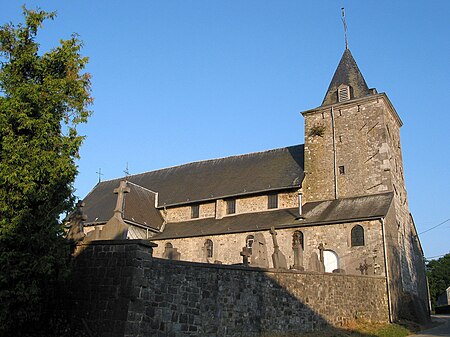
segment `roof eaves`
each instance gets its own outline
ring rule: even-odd
[[[355,222],[364,221],[377,220],[381,219],[385,217],[384,215],[375,215],[377,216],[363,217],[346,218],[320,221],[313,221],[309,222],[305,221],[304,223],[297,223],[297,227],[302,225],[307,226],[326,225],[337,224],[347,222]]]
[[[322,105],[315,108],[300,112],[302,115],[313,114],[311,113],[321,112],[325,110],[329,110],[331,107],[336,108],[338,108],[353,105],[356,103],[359,103],[363,101],[369,101],[373,100],[374,101],[380,98],[381,97],[386,97],[386,94],[382,93],[377,93],[379,94],[375,94],[359,98],[357,98],[342,102],[334,103],[326,105]]]
[[[127,219],[123,219],[125,223],[141,228],[150,230],[156,233],[159,233],[159,229],[146,224],[141,224],[131,220]]]

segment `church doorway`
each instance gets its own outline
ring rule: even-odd
[[[323,253],[325,272],[331,273],[334,269],[339,269],[339,260],[338,256],[334,251],[330,250],[324,250]]]

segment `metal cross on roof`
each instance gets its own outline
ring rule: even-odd
[[[105,174],[102,174],[101,169],[100,167],[99,169],[96,173],[98,174],[98,181],[100,184],[101,180],[101,176]]]
[[[128,161],[126,164],[126,167],[124,171],[123,171],[125,174],[127,178],[129,175],[130,175],[128,165]]]

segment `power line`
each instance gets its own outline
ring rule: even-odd
[[[435,226],[428,229],[418,234],[420,235],[432,230],[440,226],[449,221],[450,221],[450,218],[440,223]]]
[[[429,257],[425,257],[426,260],[428,260],[436,258],[442,257],[450,253],[445,253],[447,254],[443,254],[435,256]]]

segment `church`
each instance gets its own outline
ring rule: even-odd
[[[307,273],[331,273],[385,277],[391,320],[428,316],[427,289],[422,249],[409,208],[404,179],[400,138],[401,119],[386,94],[368,86],[350,51],[346,48],[338,65],[321,105],[302,113],[305,125],[304,144],[217,159],[201,161],[124,177],[98,183],[79,205],[70,222],[69,237],[77,241],[145,239],[157,244],[152,255],[157,258],[210,264],[239,265],[251,268],[294,270]]]

